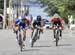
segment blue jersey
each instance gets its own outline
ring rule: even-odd
[[[22,29],[26,28],[26,23],[24,23],[20,22],[19,25],[21,28]]]
[[[18,24],[22,21],[20,19],[16,19],[15,21],[15,25],[20,25]]]
[[[15,21],[15,25],[17,25],[21,27],[23,30],[26,26],[26,23],[23,23],[21,19],[16,19]]]

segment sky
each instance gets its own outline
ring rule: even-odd
[[[38,15],[40,15],[44,18],[47,19],[48,17],[47,18],[47,14],[48,13],[44,12],[44,8],[41,8],[40,5],[36,4],[30,4],[29,13],[34,17]],[[34,0],[32,0],[32,1],[33,1]]]
[[[38,15],[41,15],[42,17],[47,19],[49,17],[45,17],[47,16],[47,13],[43,12],[44,10],[44,8],[41,8],[39,4],[34,4],[30,3],[29,11],[30,15],[32,15],[34,17]],[[29,0],[35,2],[37,0]],[[21,0],[24,1],[26,0]]]

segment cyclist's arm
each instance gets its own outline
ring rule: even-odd
[[[31,28],[34,28],[35,24],[35,20],[34,19],[31,23]]]
[[[43,20],[41,22],[41,26],[42,28],[45,24]]]
[[[54,19],[52,19],[51,22],[52,25],[54,25]]]

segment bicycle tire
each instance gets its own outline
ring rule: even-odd
[[[58,46],[58,38],[56,38],[56,46]]]
[[[33,47],[33,46],[36,41],[36,37],[34,35],[34,38],[32,40],[31,47]]]
[[[56,37],[56,46],[58,46],[59,36],[59,31],[58,29],[55,37]]]
[[[33,47],[34,43],[34,41],[32,39],[31,47]]]
[[[31,46],[32,48],[37,39],[37,36],[38,30],[36,30],[33,36],[31,37],[33,37],[32,40]]]
[[[22,45],[18,45],[20,46],[20,51],[22,51],[23,47]]]
[[[20,47],[20,51],[22,51],[23,48],[22,41],[21,33],[19,33],[19,34],[18,38],[19,36],[18,41],[20,43],[18,43]]]
[[[37,39],[40,39],[40,30],[38,30],[38,32],[37,36],[38,34]]]

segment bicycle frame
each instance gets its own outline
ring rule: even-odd
[[[55,30],[55,36],[56,42],[56,46],[58,46],[59,36],[59,30],[60,32],[59,27],[58,25],[57,28]]]
[[[21,52],[23,47],[22,44],[22,40],[21,31],[19,27],[18,34],[18,38],[17,38],[19,46],[20,46],[20,47]]]
[[[34,44],[37,40],[37,38],[38,40],[40,36],[40,32],[39,28],[36,28],[33,33],[32,38],[32,42],[31,46],[32,48]]]

